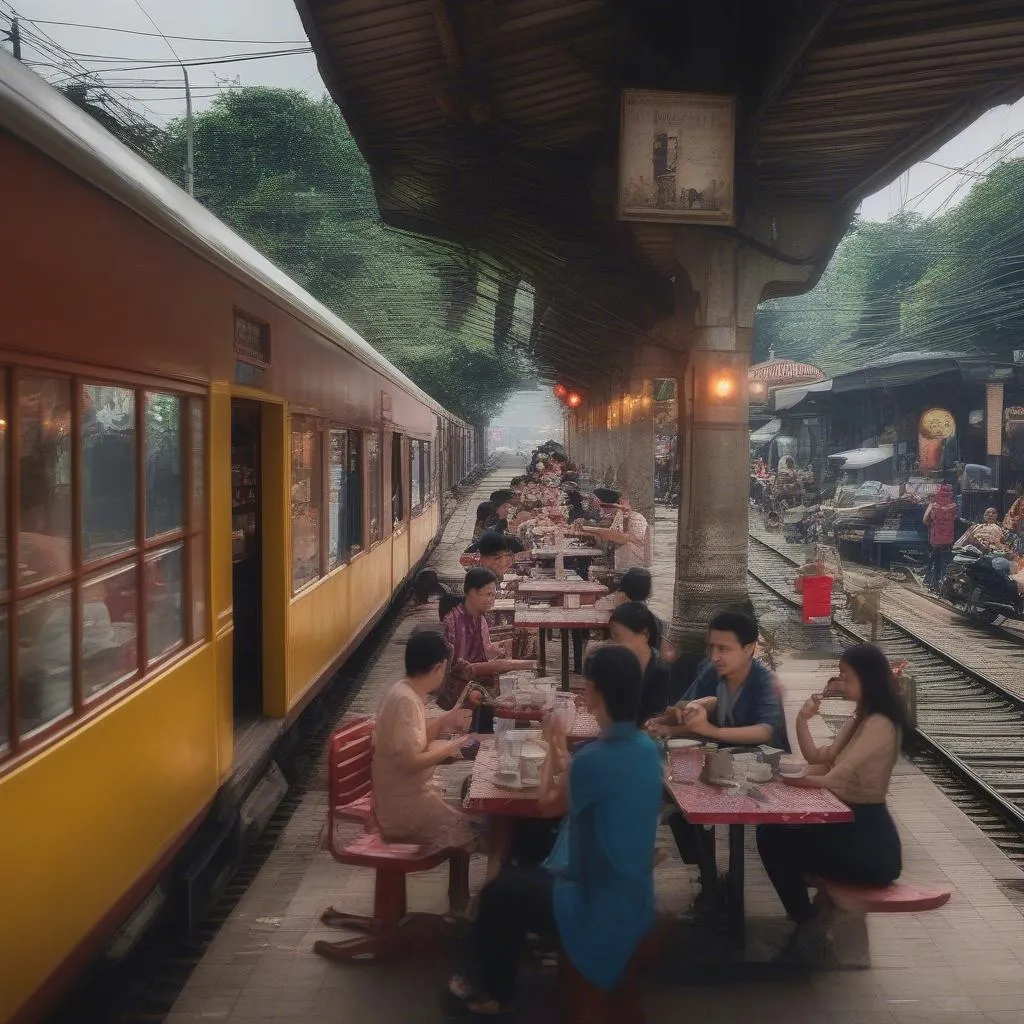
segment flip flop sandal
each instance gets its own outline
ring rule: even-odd
[[[494,1000],[482,998],[481,993],[474,989],[464,977],[456,975],[450,981],[448,987],[448,996],[466,1011],[474,1018],[485,1019],[499,1019],[508,1017],[512,1012],[512,1007],[502,1005]]]

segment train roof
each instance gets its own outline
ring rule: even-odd
[[[106,129],[50,85],[6,53],[0,52],[0,127],[39,150],[229,274],[239,278],[279,306],[284,307],[317,332],[433,409],[464,424],[418,387],[350,327],[181,188],[109,133]]]

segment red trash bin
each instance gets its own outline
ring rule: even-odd
[[[827,624],[831,623],[833,578],[827,575],[807,576],[803,578],[802,595],[802,620],[804,624]]]

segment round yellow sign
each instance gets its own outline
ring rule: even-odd
[[[920,418],[919,429],[920,436],[933,440],[939,440],[951,437],[955,434],[956,430],[955,420],[951,413],[946,410],[938,408],[932,408],[924,412]]]

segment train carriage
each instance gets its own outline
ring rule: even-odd
[[[4,824],[0,872],[0,1019],[31,1019],[96,952],[165,871],[238,766],[237,737],[255,723],[285,730],[388,607],[439,532],[442,494],[470,472],[475,456],[473,429],[438,405],[338,319],[204,209],[34,75],[0,54],[0,164],[5,260],[0,286],[0,819]]]

